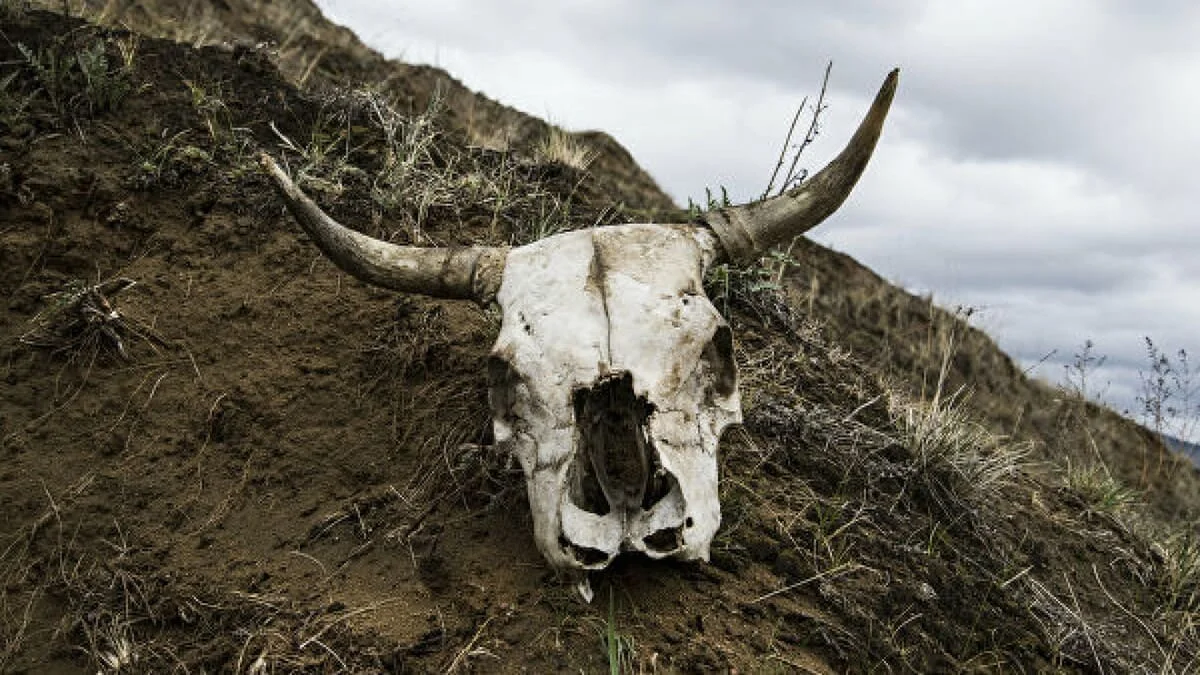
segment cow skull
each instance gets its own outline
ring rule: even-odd
[[[701,288],[706,269],[715,262],[751,264],[773,245],[802,234],[835,211],[850,193],[873,152],[896,87],[898,72],[891,72],[864,120],[843,152],[807,182],[781,196],[705,213],[700,225],[631,224],[567,232],[516,248],[488,247],[430,248],[404,247],[376,240],[336,223],[305,196],[267,155],[261,160],[293,215],[327,256],[347,272],[370,283],[402,291],[499,304],[504,319],[488,364],[495,441],[517,456],[526,476],[536,544],[555,569],[602,570],[620,551],[638,550],[653,558],[706,559],[719,522],[717,448],[723,429],[742,420],[730,329]]]

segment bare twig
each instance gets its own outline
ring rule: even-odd
[[[766,187],[759,199],[764,199],[768,197],[774,186],[777,176],[785,161],[788,148],[790,147],[792,138],[801,115],[809,98],[805,96],[796,110],[784,141],[781,147],[779,157]]]
[[[802,153],[813,143],[820,132],[820,117],[827,107],[825,100],[828,82],[832,66],[832,60],[827,65],[823,77],[821,89],[811,115],[808,128],[802,141],[796,147],[786,174],[779,186],[777,194],[782,194],[807,179],[807,171],[802,169],[797,173],[797,166]],[[791,140],[794,128],[807,101],[806,97],[795,115],[780,155],[780,162],[772,176],[771,180],[761,198],[767,198],[773,188],[778,171]]]

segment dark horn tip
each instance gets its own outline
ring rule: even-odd
[[[878,109],[881,105],[885,107],[889,107],[898,85],[899,68],[893,68],[889,73],[883,82],[872,106],[873,109]]]

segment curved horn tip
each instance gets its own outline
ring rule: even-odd
[[[848,196],[866,167],[879,138],[897,87],[899,67],[889,72],[865,116],[842,152],[825,167],[799,186],[781,195],[744,205],[728,207],[706,214],[703,222],[716,234],[726,259],[738,265],[750,265],[773,246],[813,228],[839,208]]]
[[[880,88],[872,105],[873,109],[882,104],[885,108],[889,107],[893,98],[898,85],[898,79],[900,70],[897,66],[889,72]]]

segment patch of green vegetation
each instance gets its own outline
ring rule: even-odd
[[[71,34],[34,47],[19,42],[17,46],[24,59],[23,67],[35,78],[38,93],[45,96],[53,109],[60,124],[67,125],[77,121],[79,117],[94,117],[117,110],[135,89],[133,77],[138,42],[134,39],[115,40],[98,37],[81,43]],[[117,52],[116,60],[109,53],[114,47]]]
[[[746,310],[766,325],[795,330],[800,321],[800,314],[788,301],[784,293],[783,278],[787,271],[798,263],[790,252],[773,249],[760,259],[758,264],[746,267],[740,267],[727,264],[714,265],[707,271],[705,281],[706,293],[726,317],[734,307]]]
[[[1078,493],[1084,500],[1089,511],[1110,515],[1119,515],[1139,502],[1140,496],[1137,490],[1127,487],[1111,475],[1107,467],[1097,464],[1080,467],[1068,467],[1065,476],[1066,486]]]
[[[634,642],[631,636],[623,634],[618,630],[613,593],[610,586],[608,612],[601,638],[610,675],[617,675],[636,672],[636,663]]]
[[[166,136],[146,150],[134,150],[137,157],[136,172],[131,182],[137,189],[148,190],[155,186],[177,187],[186,176],[202,174],[214,165],[214,158],[209,151],[190,141],[192,132],[185,130],[170,136]]]
[[[28,127],[28,121],[27,110],[33,97],[33,94],[23,94],[17,91],[15,85],[18,73],[14,72],[0,79],[0,125],[14,136],[21,135],[17,132]]]
[[[235,123],[235,117],[227,102],[223,82],[217,81],[204,83],[192,80],[185,81],[192,107],[200,119],[209,139],[208,148],[205,152],[214,162],[231,167],[234,172],[243,172],[255,166],[253,159],[255,144],[250,130]]]

